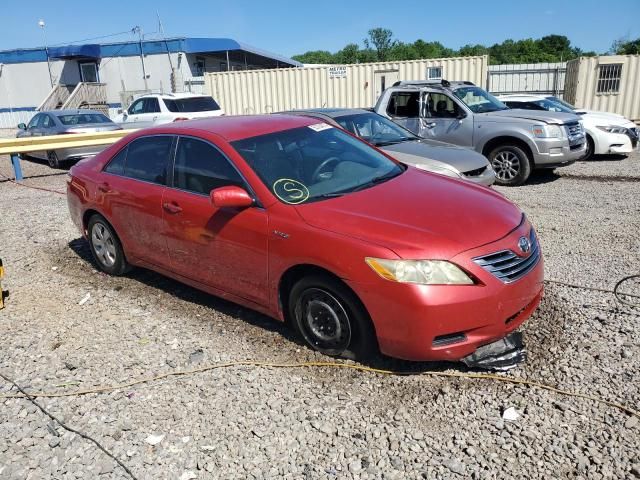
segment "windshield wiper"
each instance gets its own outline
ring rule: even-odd
[[[362,190],[394,178],[402,173],[402,169],[400,172],[396,173],[389,174],[389,173],[375,177],[367,182],[353,188],[349,192],[354,192]]]
[[[401,138],[394,140],[374,143],[375,146],[387,146],[396,144],[412,140],[415,140],[415,138],[407,137],[401,137]]]

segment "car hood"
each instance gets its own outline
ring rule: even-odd
[[[379,147],[393,157],[402,162],[412,165],[422,165],[426,166],[441,167],[443,163],[452,166],[459,172],[465,172],[481,168],[488,165],[488,160],[481,154],[469,149],[445,143],[425,139],[421,140],[403,142],[391,145]]]
[[[519,109],[508,109],[483,114],[493,117],[520,118],[543,122],[550,124],[563,124],[575,122],[579,120],[579,116],[569,113]]]
[[[373,187],[340,197],[294,206],[305,222],[314,227],[355,238],[390,249],[402,258],[425,259],[449,259],[462,252],[500,239],[515,229],[522,222],[522,213],[518,207],[493,190],[409,167],[404,173],[393,179]]]
[[[637,126],[632,122],[621,115],[611,114],[604,112],[591,111],[579,116],[584,122],[592,125],[605,126],[622,126],[628,128],[634,128]]]

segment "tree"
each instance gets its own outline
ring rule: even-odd
[[[315,51],[309,51],[305,53],[300,55],[296,55],[291,58],[302,63],[315,64],[321,64],[334,63],[333,56],[330,51],[326,51],[319,50]]]
[[[623,38],[617,40],[613,42],[612,46],[609,52],[613,54],[623,55],[634,54],[640,54],[640,37],[630,41]]]
[[[392,48],[397,45],[397,42],[392,39],[393,35],[392,30],[381,28],[375,28],[368,31],[369,38],[364,40],[365,48],[370,49],[372,44],[376,52],[378,61],[385,61],[389,58],[389,54]]]

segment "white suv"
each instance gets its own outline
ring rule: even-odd
[[[114,122],[121,125],[125,128],[142,128],[176,121],[207,117],[219,116],[225,114],[213,97],[188,93],[174,93],[172,94],[147,94],[137,98],[126,110],[119,113]]]
[[[573,113],[579,115],[584,127],[587,137],[587,150],[583,159],[588,159],[597,154],[630,154],[637,146],[640,133],[640,129],[632,122],[623,116],[606,112],[586,110],[579,109],[568,103],[556,97],[547,95],[518,94],[498,96],[498,98],[509,107],[530,110],[543,110]]]

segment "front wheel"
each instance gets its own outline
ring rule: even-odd
[[[121,243],[115,232],[109,223],[101,216],[96,214],[91,217],[88,224],[88,234],[91,251],[96,262],[101,270],[108,274],[118,276],[126,273],[129,269]]]
[[[51,168],[56,168],[56,169],[60,168],[60,161],[56,152],[54,151],[48,151],[47,154],[47,159],[48,163]]]
[[[291,290],[289,297],[289,314],[295,329],[306,343],[312,348],[326,355],[336,357],[365,359],[372,356],[377,350],[377,343],[374,330],[368,314],[356,295],[342,283],[327,275],[311,275],[298,281]]]
[[[591,160],[593,158],[595,147],[593,139],[589,136],[587,134],[586,141],[586,150],[584,156],[580,159],[583,161]]]
[[[496,173],[496,184],[504,186],[515,186],[522,185],[528,178],[531,172],[531,163],[526,153],[519,146],[506,144],[494,148],[489,154],[489,159]]]

